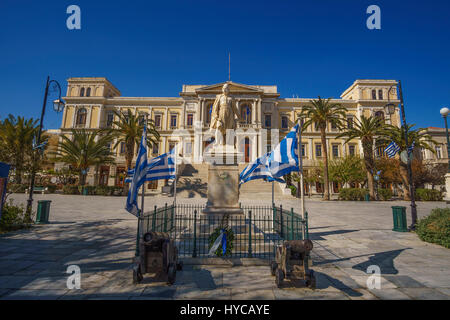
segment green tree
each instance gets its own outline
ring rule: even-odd
[[[59,144],[57,150],[51,154],[55,156],[54,160],[68,164],[74,172],[78,173],[79,179],[79,185],[85,185],[86,181],[87,171],[90,166],[94,166],[100,163],[113,163],[114,159],[110,150],[110,144],[112,141],[112,137],[108,134],[102,135],[103,131],[99,130],[93,131],[89,131],[82,129],[72,129],[71,132],[72,137],[61,136],[62,140]]]
[[[28,119],[19,116],[17,118],[10,114],[7,118],[0,122],[0,161],[10,163],[15,171],[15,182],[21,185],[24,172],[32,165],[33,145],[33,140],[37,136],[39,128],[38,121],[32,118]]]
[[[423,128],[413,129],[414,125],[407,124],[406,127],[409,147],[410,146],[414,145],[415,148],[427,149],[434,153],[433,145],[438,143],[427,133],[427,129]],[[399,127],[388,125],[385,131],[384,137],[379,140],[380,145],[387,146],[392,141],[396,143],[400,148],[399,154],[403,151],[407,151],[405,136],[405,126]],[[404,200],[410,201],[409,179],[407,168],[407,164],[402,161],[399,161],[399,170],[402,183],[403,194]]]
[[[364,165],[366,170],[369,193],[372,200],[375,200],[374,178],[373,173],[375,168],[374,155],[374,143],[378,137],[382,138],[385,136],[386,126],[380,118],[376,117],[369,117],[361,116],[361,120],[357,119],[356,120],[352,128],[348,128],[336,138],[347,137],[345,144],[354,139],[358,139],[362,142]]]
[[[365,180],[365,174],[366,176],[364,165],[362,159],[356,156],[346,156],[346,157],[334,159],[330,161],[330,168],[329,166],[330,174],[330,180],[341,183],[342,186],[348,183],[359,183]]]
[[[143,127],[145,120],[134,114],[133,114],[129,108],[126,113],[121,113],[114,111],[116,120],[112,122],[115,127],[109,131],[112,137],[117,138],[115,146],[114,144],[114,150],[121,142],[125,143],[125,155],[127,170],[131,169],[132,162],[135,152],[138,149],[143,130]],[[159,133],[156,129],[153,120],[149,119],[147,121],[147,144],[150,149],[153,144],[157,144],[160,137]],[[126,184],[126,189],[129,187]]]
[[[310,104],[303,107],[300,117],[306,119],[303,125],[303,130],[311,126],[315,125],[320,131],[321,140],[324,154],[324,164],[325,168],[324,173],[324,200],[330,200],[328,169],[328,153],[326,139],[326,134],[328,123],[341,128],[345,118],[347,109],[338,103],[331,102],[331,98],[323,99],[319,96],[317,100],[310,100]]]

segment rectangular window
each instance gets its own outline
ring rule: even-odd
[[[158,184],[158,180],[152,180],[154,181],[150,181],[148,184],[148,188],[149,190],[153,190],[157,189]]]
[[[383,100],[383,92],[384,91],[380,90],[378,92],[378,98],[379,100]]]
[[[333,144],[332,147],[332,153],[334,158],[340,157],[339,156],[339,146],[335,144]]]
[[[322,155],[321,144],[316,144],[315,147],[315,153],[317,158],[322,157]]]
[[[267,152],[271,152],[272,151],[271,147],[272,149],[271,144],[267,144],[266,148],[267,147],[266,151],[267,149]]]
[[[155,122],[155,127],[159,129],[160,127],[161,129],[161,115],[157,114],[156,116],[155,114],[154,124]]]
[[[193,121],[194,115],[192,113],[188,113],[187,116],[187,122],[186,124],[188,128],[191,128],[193,125]]]
[[[176,128],[177,126],[177,116],[176,114],[172,114],[170,118],[170,124],[171,128]]]
[[[114,119],[114,113],[110,112],[107,115],[107,124],[106,122],[107,127],[112,127],[112,126]]]
[[[192,142],[188,141],[190,142],[185,142],[185,150],[184,154],[187,155],[191,155],[192,153]]]
[[[347,127],[348,129],[352,129],[353,127],[353,117],[348,117],[347,120]]]
[[[265,117],[265,127],[267,128],[271,128],[271,120],[272,116],[270,114],[266,114]]]
[[[314,122],[314,129],[317,133],[319,130],[319,126],[317,122]]]
[[[377,99],[376,94],[376,90],[372,90],[372,100],[376,100]]]
[[[120,154],[124,154],[126,150],[124,149],[126,149],[125,146],[125,142],[121,142],[120,145]]]
[[[337,126],[336,123],[332,122],[331,123],[331,129],[333,130],[337,130]]]
[[[306,145],[302,143],[301,146],[302,154],[301,152],[302,157],[306,157]]]
[[[288,129],[288,117],[286,116],[282,116],[281,121],[282,119],[281,123],[282,121],[282,129]]]
[[[155,143],[157,144],[153,144],[152,149],[152,154],[154,155],[158,155],[159,153],[159,143]]]
[[[441,146],[437,146],[435,147],[436,155],[437,159],[442,159],[442,151]]]
[[[355,154],[355,146],[353,145],[349,145],[349,155],[354,156]]]

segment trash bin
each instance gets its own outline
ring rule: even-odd
[[[406,216],[406,207],[400,206],[393,206],[392,208],[393,218],[393,222],[394,226],[393,231],[402,232],[408,232]]]
[[[36,219],[36,223],[49,223],[49,217],[50,205],[51,201],[49,200],[39,200],[38,203]]]
[[[364,196],[365,200],[365,201],[369,202],[370,200],[370,195],[369,194],[365,194],[365,198]]]

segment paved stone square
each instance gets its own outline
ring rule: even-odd
[[[306,205],[310,219],[310,236],[314,243],[313,256],[313,265],[317,278],[317,290],[303,288],[303,284],[286,282],[282,289],[277,288],[268,266],[185,265],[183,271],[177,273],[176,283],[172,286],[166,285],[164,279],[146,276],[140,285],[132,285],[131,261],[135,250],[136,218],[123,210],[125,197],[46,195],[35,195],[35,205],[39,199],[52,200],[49,225],[37,225],[28,230],[22,230],[0,236],[0,299],[450,299],[450,250],[440,246],[423,242],[413,233],[393,233],[391,205],[409,205],[405,202],[348,202],[307,200]],[[81,290],[67,290],[67,266],[75,264],[81,267]],[[381,289],[368,289],[366,283],[368,276],[365,271],[371,265],[377,265],[382,269]],[[147,196],[146,203],[147,208],[173,202],[172,198],[160,196]],[[435,203],[418,203],[418,212],[421,217],[428,214],[433,207],[446,207],[445,202]],[[270,204],[270,196],[259,195],[250,199],[241,199],[242,204]],[[299,208],[298,200],[277,200],[286,208]],[[178,199],[180,203],[204,203],[205,199],[199,198]],[[9,197],[25,204],[25,195],[16,194]]]

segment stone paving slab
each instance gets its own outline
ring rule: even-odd
[[[49,195],[36,195],[36,200],[47,199],[52,201],[49,225],[41,225],[0,236],[0,299],[213,299],[342,299],[362,300],[385,299],[450,299],[450,250],[433,244],[423,243],[414,233],[397,233],[392,231],[391,205],[404,205],[409,209],[407,202],[338,202],[306,201],[310,219],[310,235],[314,245],[312,256],[313,266],[317,279],[317,290],[306,289],[302,281],[284,281],[282,289],[277,288],[268,266],[253,260],[226,261],[209,265],[185,264],[183,271],[177,273],[176,283],[170,287],[159,275],[144,275],[144,281],[136,286],[132,284],[131,262],[135,248],[136,218],[122,210],[125,197],[108,197]],[[67,276],[66,269],[71,263],[81,267],[81,290],[68,290],[66,286]],[[381,270],[381,289],[367,289],[367,267],[377,265]],[[425,216],[433,207],[445,207],[445,203],[418,203],[419,216]],[[148,197],[145,202],[150,206],[170,203],[173,198],[161,197]],[[298,207],[298,200],[283,200],[283,208]],[[242,199],[243,205],[261,204],[260,200]],[[204,199],[178,199],[186,203],[201,203]],[[25,202],[25,195],[12,195],[16,200]],[[188,258],[186,262],[197,262]]]

